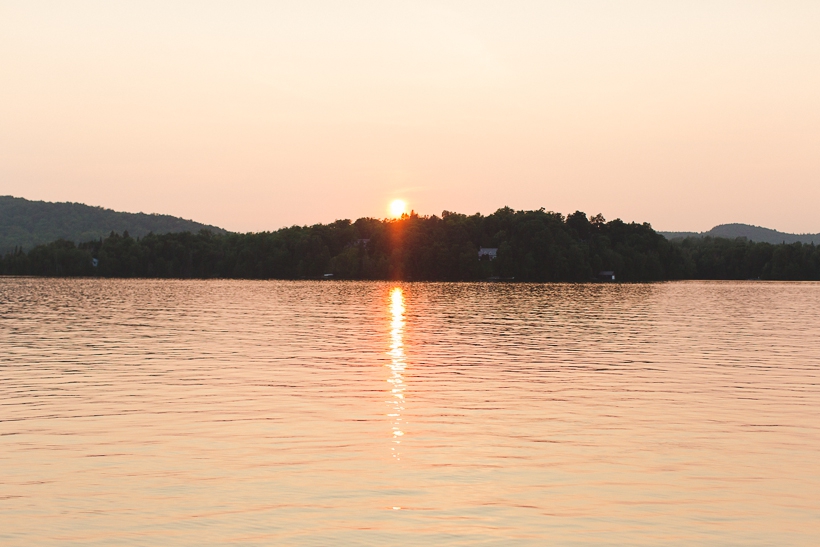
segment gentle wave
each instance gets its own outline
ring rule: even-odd
[[[820,537],[820,283],[694,282],[635,285],[601,284],[455,284],[336,282],[96,280],[0,278],[0,542],[4,545],[447,545],[818,545]]]

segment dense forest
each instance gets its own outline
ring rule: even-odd
[[[194,232],[204,229],[217,233],[225,232],[219,228],[168,215],[117,212],[113,210],[76,203],[57,203],[27,200],[10,196],[0,196],[0,254],[4,254],[18,247],[31,248],[36,245],[62,239],[79,242],[106,237],[112,230],[121,233],[127,230],[132,236],[141,237],[149,233]]]
[[[606,221],[600,214],[590,218],[580,211],[567,216],[546,210],[520,211],[503,208],[488,216],[443,212],[441,216],[406,215],[394,220],[363,218],[356,221],[341,220],[325,225],[286,228],[272,232],[241,234],[205,231],[145,235],[139,238],[111,232],[107,237],[78,244],[63,239],[25,251],[18,248],[0,260],[0,273],[10,275],[188,278],[310,279],[332,276],[336,279],[375,279],[449,281],[495,279],[513,279],[517,281],[592,281],[603,271],[614,271],[617,281],[649,281],[683,279],[820,279],[820,248],[813,245],[753,243],[742,239],[690,238],[671,243],[647,224]],[[478,256],[481,248],[493,248],[497,256]]]

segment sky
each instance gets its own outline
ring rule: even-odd
[[[0,194],[40,200],[80,202],[124,211],[172,214],[237,231],[260,231],[351,218],[388,216],[388,202],[401,198],[419,214],[492,212],[501,207],[588,213],[652,224],[656,229],[702,231],[720,223],[741,222],[792,232],[820,232],[820,1],[510,1],[488,2],[224,1],[56,2],[0,0]]]

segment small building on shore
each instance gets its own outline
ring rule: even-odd
[[[490,260],[494,260],[497,256],[498,248],[486,248],[480,247],[478,252],[478,256],[479,260],[485,259],[486,256]]]
[[[598,274],[597,279],[600,281],[615,281],[615,272],[613,271],[600,271]]]

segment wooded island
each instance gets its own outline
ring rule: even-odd
[[[538,282],[582,282],[598,280],[602,272],[613,272],[617,281],[636,282],[688,279],[737,279],[820,280],[820,248],[812,244],[785,244],[753,243],[744,239],[692,238],[670,241],[646,224],[606,221],[600,214],[590,217],[579,211],[567,216],[546,210],[516,211],[505,207],[489,215],[465,215],[444,211],[441,216],[405,215],[398,219],[365,218],[257,233],[214,233],[210,231],[150,234],[134,239],[127,232],[81,243],[59,240],[24,251],[19,248],[0,259],[0,274],[9,275],[170,278],[312,279],[320,278],[425,281],[469,281],[493,279]]]

